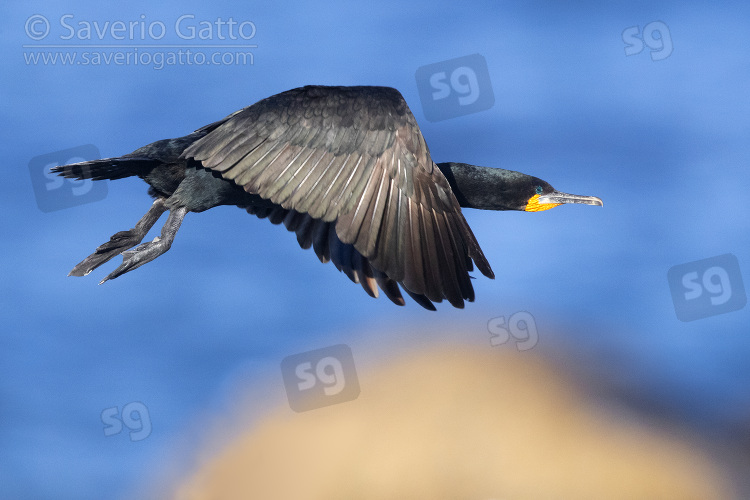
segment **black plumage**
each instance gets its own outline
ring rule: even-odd
[[[461,211],[461,206],[497,210],[529,210],[535,203],[539,210],[567,202],[602,204],[598,198],[560,194],[542,180],[511,171],[451,163],[435,165],[415,119],[400,93],[393,88],[306,86],[269,97],[181,138],[158,141],[124,156],[57,167],[52,170],[68,178],[115,179],[137,175],[150,185],[149,193],[156,199],[151,209],[132,230],[118,233],[69,273],[81,277],[118,254],[123,254],[123,264],[101,282],[113,279],[167,252],[186,212],[200,212],[219,205],[235,205],[296,233],[301,248],[312,248],[322,263],[329,261],[375,298],[379,287],[395,304],[404,305],[399,285],[422,306],[434,310],[433,302],[449,301],[456,308],[475,298],[469,273],[475,265],[484,276],[495,277]],[[165,211],[170,213],[160,237],[131,250]]]

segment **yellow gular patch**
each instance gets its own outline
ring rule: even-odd
[[[540,204],[539,201],[540,195],[538,194],[533,195],[528,201],[526,206],[525,211],[534,212],[542,211],[547,210],[560,205],[562,205],[558,203],[546,204]]]

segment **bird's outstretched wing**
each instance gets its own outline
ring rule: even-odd
[[[360,266],[360,274],[371,268],[371,275],[362,278],[383,275],[415,295],[437,302],[447,299],[453,306],[462,307],[464,299],[473,301],[474,293],[468,272],[473,269],[472,258],[483,275],[495,277],[465,219],[446,179],[433,162],[415,119],[400,93],[394,89],[383,87],[331,87],[309,86],[288,91],[265,99],[205,128],[208,133],[185,150],[181,156],[199,161],[203,166],[283,209],[285,217],[290,211],[335,228],[336,239],[356,250],[367,266]],[[392,291],[383,289],[390,298]]]

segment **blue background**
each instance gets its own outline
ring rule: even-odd
[[[131,2],[125,7],[92,2],[2,4],[0,8],[3,182],[0,186],[3,243],[0,357],[0,498],[97,498],[127,495],[167,474],[165,467],[204,441],[208,416],[232,406],[236,388],[252,387],[252,406],[259,414],[285,401],[278,363],[288,355],[339,343],[349,344],[356,355],[382,331],[460,324],[467,339],[489,347],[488,320],[524,309],[533,313],[540,331],[539,347],[573,356],[580,367],[595,372],[605,365],[618,385],[703,429],[727,435],[746,434],[750,417],[750,308],[686,323],[676,318],[667,279],[669,267],[732,252],[749,284],[750,90],[750,7],[745,3],[623,2],[618,5],[484,2],[235,2]],[[67,272],[113,233],[130,228],[150,207],[145,184],[136,178],[110,182],[105,200],[44,214],[37,206],[27,164],[35,156],[93,143],[103,156],[118,156],[158,139],[180,136],[272,94],[305,84],[386,85],[400,89],[416,116],[436,161],[458,161],[522,171],[545,179],[559,190],[602,197],[605,207],[563,206],[542,214],[466,211],[466,216],[498,278],[476,277],[476,301],[460,312],[444,304],[433,314],[411,302],[399,309],[384,298],[373,300],[333,268],[298,248],[293,234],[229,206],[187,216],[171,250],[154,262],[103,286],[95,284],[118,264],[119,257],[85,278],[66,278]],[[230,66],[58,65],[26,64],[24,22],[35,13],[51,21],[50,43],[60,43],[59,16],[73,14],[71,22],[161,20],[169,28],[180,15],[191,14],[198,20],[250,20],[257,26],[253,65]],[[490,110],[437,122],[425,121],[414,75],[418,67],[475,53],[485,56],[496,103]],[[147,439],[131,443],[126,432],[105,438],[100,412],[135,401],[144,402],[154,430]],[[675,49],[667,59],[652,61],[648,50],[626,57],[622,31],[654,21],[666,23]],[[169,35],[159,44],[181,41]]]

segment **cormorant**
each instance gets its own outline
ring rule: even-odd
[[[445,299],[458,308],[475,298],[469,272],[473,270],[472,260],[482,274],[493,279],[494,274],[460,209],[542,211],[568,202],[602,206],[600,198],[560,193],[542,179],[513,171],[455,163],[434,163],[415,119],[401,94],[393,88],[367,86],[349,87],[305,86],[271,96],[183,137],[157,141],[124,156],[70,164],[51,169],[64,177],[80,179],[118,179],[136,175],[148,183],[153,205],[132,230],[118,232],[68,274],[81,277],[121,253],[124,262],[100,282],[111,280],[158,257],[169,249],[185,215],[221,205],[235,205],[296,233],[301,248],[312,248],[322,263],[329,261],[372,296],[378,297],[378,287],[397,305],[405,304],[398,285],[427,310]],[[138,245],[165,210],[170,212],[159,238]]]

